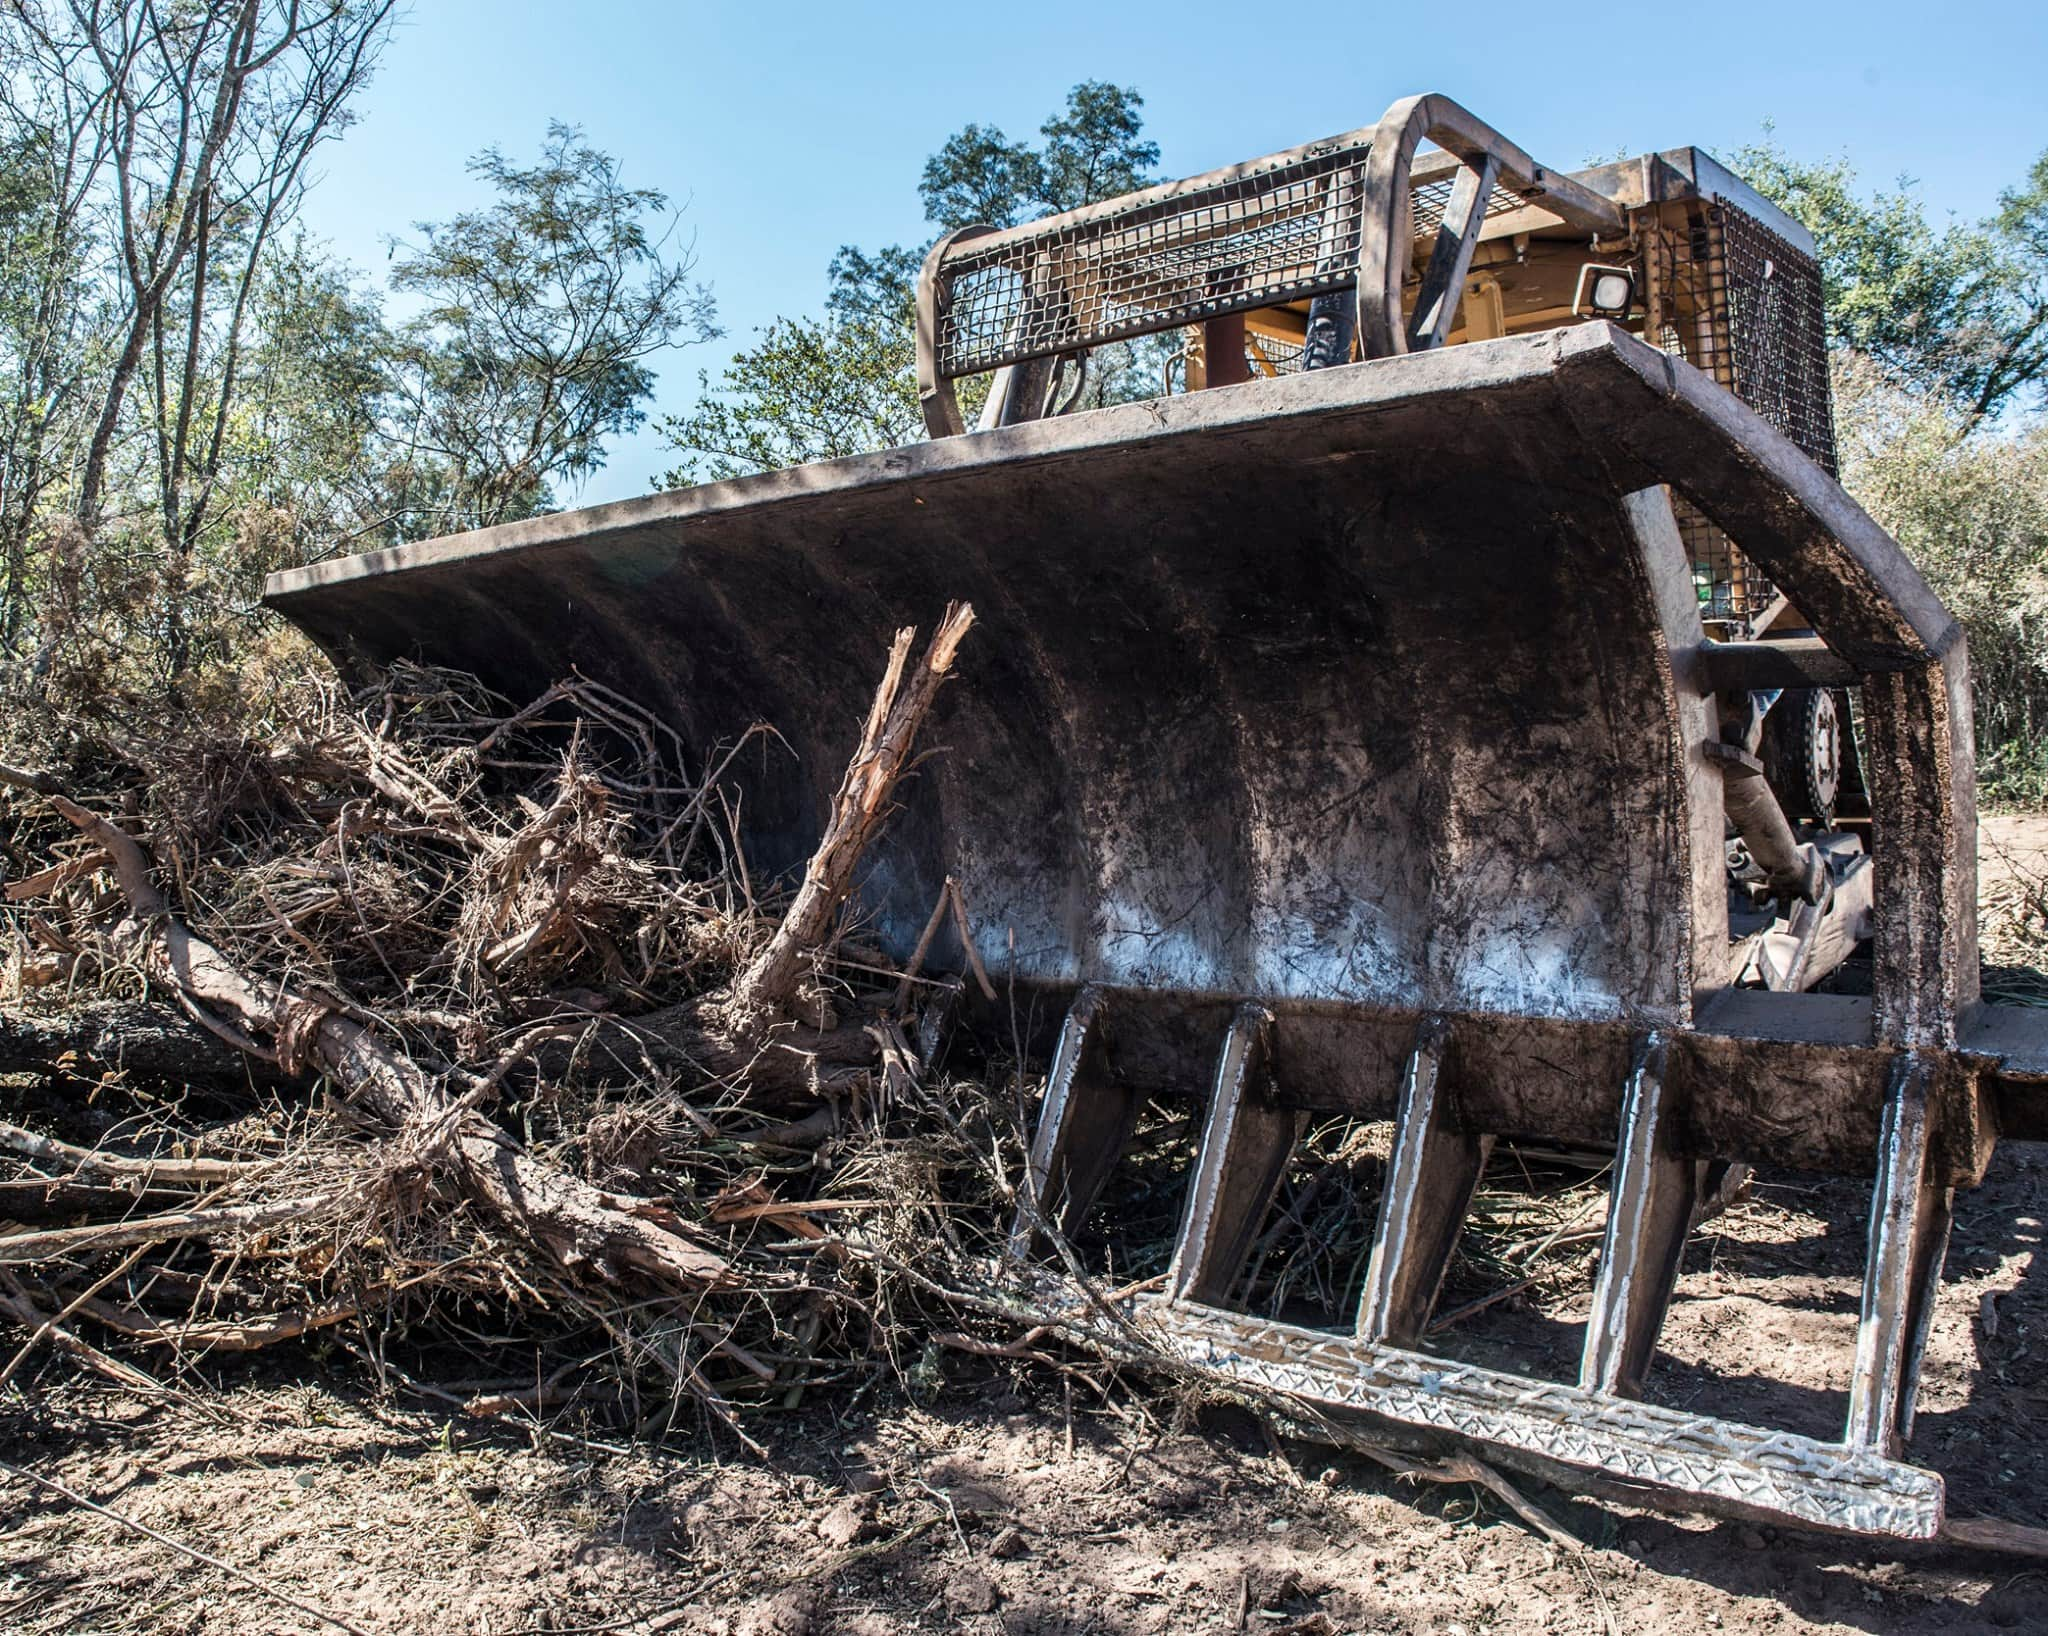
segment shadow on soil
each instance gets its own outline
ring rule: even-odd
[[[712,1438],[618,1456],[509,1425],[379,1404],[355,1374],[322,1381],[311,1358],[282,1352],[195,1378],[183,1402],[100,1411],[88,1400],[0,1409],[0,1444],[16,1464],[88,1475],[93,1499],[140,1509],[154,1483],[229,1482],[251,1470],[318,1474],[340,1458],[317,1431],[268,1442],[260,1457],[208,1447],[209,1389],[303,1405],[310,1425],[347,1424],[346,1461],[369,1482],[440,1459],[527,1457],[550,1526],[531,1545],[549,1577],[535,1601],[585,1609],[609,1600],[610,1618],[692,1605],[729,1607],[733,1636],[814,1636],[928,1625],[990,1632],[1135,1635],[1189,1628],[1322,1631],[1442,1629],[1422,1608],[1447,1583],[1462,1597],[1628,1598],[1640,1618],[1688,1629],[1688,1613],[1748,1598],[1812,1622],[1871,1632],[2023,1626],[2033,1617],[2024,1563],[1605,1508],[1517,1478],[1525,1493],[1589,1544],[1585,1559],[1562,1556],[1469,1487],[1411,1487],[1365,1459],[1303,1442],[1276,1448],[1249,1414],[1209,1408],[1171,1430],[1172,1403],[1119,1395],[1108,1408],[1078,1385],[1070,1403],[1049,1380],[949,1354],[945,1389],[923,1408],[884,1392],[843,1413],[821,1393],[803,1411],[759,1424],[772,1458],[763,1464]],[[2048,1392],[2037,1361],[2048,1327],[2048,1287],[2038,1272],[2048,1148],[2004,1147],[1983,1187],[1961,1197],[1912,1457],[1945,1475],[1953,1513],[2048,1525]],[[1658,1364],[1655,1396],[1770,1425],[1834,1435],[1843,1409],[1837,1384],[1773,1380],[1773,1345],[1723,1334],[1715,1275],[1730,1281],[1749,1321],[1762,1309],[1852,1340],[1868,1188],[1765,1177],[1822,1226],[1811,1236],[1710,1225],[1689,1255],[1681,1342],[1717,1345]],[[1579,1326],[1500,1308],[1445,1348],[1556,1376],[1575,1367]],[[43,1534],[8,1558],[0,1626],[77,1592],[86,1571]],[[56,1496],[19,1490],[0,1499],[0,1537],[64,1512]],[[501,1620],[480,1630],[561,1629],[600,1621],[550,1611],[551,1624]],[[767,1573],[766,1585],[742,1595],[730,1570]]]

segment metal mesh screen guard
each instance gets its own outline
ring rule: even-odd
[[[1837,456],[1829,387],[1821,274],[1817,264],[1747,212],[1723,202],[1719,210],[1736,393],[1832,474],[1836,470]]]
[[[937,339],[937,371],[948,379],[1348,287],[1355,282],[1363,219],[1363,178],[1370,145],[1361,134],[1247,166],[1218,179],[1199,178],[1163,190],[1124,211],[1078,212],[982,240],[965,240],[944,259]],[[1451,183],[1442,176],[1417,181],[1413,194],[1416,235],[1435,233]],[[1518,195],[1499,187],[1489,201],[1489,214],[1521,205]]]
[[[1821,275],[1817,263],[1746,211],[1719,200],[1689,240],[1666,241],[1663,277],[1706,313],[1706,324],[1666,329],[1664,347],[1706,369],[1832,475],[1837,471],[1837,449],[1832,415]],[[1704,617],[1748,621],[1768,611],[1776,597],[1775,588],[1722,532],[1682,498],[1676,502],[1679,522],[1693,559]]]

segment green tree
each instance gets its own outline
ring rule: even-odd
[[[531,166],[490,151],[472,165],[494,191],[491,203],[395,243],[391,285],[405,323],[386,324],[381,297],[295,230],[321,145],[348,127],[351,103],[390,37],[396,0],[10,0],[0,7],[0,690],[0,720],[49,720],[55,698],[134,731],[200,705],[263,640],[256,594],[265,570],[339,551],[525,515],[551,504],[554,486],[597,469],[608,438],[641,422],[660,348],[718,333],[660,193],[626,186],[610,159],[558,124]]]
[[[832,315],[843,322],[909,325],[913,320],[915,287],[923,256],[900,246],[888,246],[872,255],[854,246],[842,246],[829,265],[827,306]]]
[[[827,319],[778,319],[762,333],[757,344],[736,354],[726,372],[726,381],[743,381],[744,389],[720,388],[701,375],[705,396],[687,415],[664,417],[661,429],[686,457],[662,476],[663,487],[676,487],[899,445],[913,440],[923,428],[914,379],[905,369],[902,337],[896,327]]]
[[[402,537],[403,508],[393,504],[388,485],[387,430],[396,339],[384,323],[378,296],[303,235],[295,236],[267,266],[252,299],[251,332],[239,402],[231,421],[232,503],[244,516],[243,535],[265,534],[275,542],[274,559],[261,565],[264,571],[365,545],[387,545]]]
[[[717,380],[701,375],[702,397],[688,412],[664,417],[659,429],[683,458],[658,480],[666,487],[901,445],[923,430],[915,382],[914,290],[923,252],[893,245],[872,253],[846,245],[831,262],[824,318],[779,319],[730,361]],[[1063,109],[1042,125],[1043,149],[1010,141],[1000,129],[971,124],[951,136],[926,162],[918,188],[929,222],[942,232],[976,224],[1001,227],[1121,194],[1145,184],[1159,148],[1142,138],[1142,98],[1136,90],[1093,81],[1074,86]],[[1142,344],[1101,350],[1088,391],[1091,405],[1159,390],[1159,348]],[[963,382],[962,404],[972,412],[984,383]]]
[[[1971,428],[1963,412],[1939,396],[1904,389],[1878,364],[1852,354],[1839,354],[1833,372],[1844,484],[1899,541],[1967,632],[1981,781],[1989,798],[2037,805],[2048,798],[2048,429],[2036,423],[2005,433]]]
[[[389,37],[393,0],[130,0],[118,5],[16,0],[0,16],[0,152],[17,162],[9,227],[9,290],[6,350],[8,502],[0,502],[8,676],[40,694],[58,664],[60,635],[147,690],[177,687],[193,659],[194,584],[205,554],[232,525],[223,508],[225,463],[254,291],[273,244],[298,214],[314,154],[349,123],[349,107]]]
[[[0,155],[0,666],[13,661],[28,630],[41,566],[35,549],[38,520],[61,499],[83,436],[83,385],[95,366],[90,302],[83,293],[87,238],[75,212],[65,210],[57,168],[57,132],[17,106]]]
[[[970,124],[947,139],[941,149],[927,160],[918,189],[929,221],[944,231],[980,224],[1000,228],[1011,226],[1035,213],[1031,207],[1043,192],[1044,174],[1041,159],[1028,145],[1009,141],[999,128]]]
[[[778,319],[762,332],[756,344],[735,354],[718,384],[700,372],[700,400],[687,414],[663,416],[659,430],[684,457],[658,479],[670,488],[901,445],[916,439],[924,428],[915,384],[914,291],[918,257],[894,245],[873,254],[844,246],[830,265],[826,315],[821,319]]]
[[[2000,209],[1990,226],[1996,260],[1990,302],[1995,315],[1977,348],[1978,371],[1970,384],[1974,391],[1973,409],[1977,415],[1994,414],[2005,404],[2024,399],[2040,403],[2048,377],[2048,151],[2033,163],[2023,183],[2001,193]]]
[[[603,466],[607,438],[641,425],[655,378],[646,360],[667,347],[717,337],[714,298],[693,278],[694,258],[668,248],[674,225],[661,192],[623,185],[615,160],[590,146],[574,126],[551,124],[537,165],[522,168],[493,148],[470,163],[498,194],[491,207],[419,228],[421,243],[394,245],[393,289],[423,302],[423,310],[401,327],[395,372],[397,461],[414,515],[407,525],[436,532],[508,521],[549,507],[554,482],[583,478]]]
[[[1064,109],[1041,125],[1042,149],[1010,141],[999,128],[970,124],[952,136],[926,163],[918,189],[929,221],[944,232],[975,224],[1004,228],[1037,216],[1066,211],[1143,187],[1159,157],[1159,148],[1142,137],[1142,97],[1136,89],[1090,80],[1073,86]]]
[[[1071,89],[1066,110],[1041,126],[1045,146],[1037,164],[1040,176],[1037,199],[1048,213],[1058,213],[1145,187],[1161,152],[1156,144],[1142,138],[1142,98],[1134,88],[1119,88],[1106,82],[1088,81]]]

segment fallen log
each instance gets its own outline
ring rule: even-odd
[[[238,1161],[175,1156],[133,1158],[107,1154],[48,1137],[6,1122],[0,1122],[0,1146],[43,1164],[68,1167],[78,1175],[127,1176],[143,1188],[155,1183],[201,1186],[226,1184],[256,1174],[266,1167],[264,1161]]]
[[[108,1329],[144,1344],[197,1352],[250,1352],[354,1319],[364,1311],[363,1301],[340,1300],[239,1321],[196,1321],[166,1322],[89,1296],[72,1304]]]
[[[0,1223],[71,1221],[97,1213],[116,1213],[136,1209],[153,1210],[167,1209],[189,1199],[190,1191],[105,1185],[33,1177],[23,1180],[0,1182]]]
[[[246,1205],[171,1212],[73,1228],[39,1231],[0,1237],[0,1266],[34,1265],[62,1256],[193,1238],[206,1238],[255,1234],[267,1228],[330,1214],[343,1202],[341,1194],[325,1194]]]
[[[92,1001],[49,1010],[0,1006],[0,1072],[31,1073],[63,1083],[116,1078],[153,1087],[196,1088],[231,1094],[279,1082],[273,1067],[206,1030],[173,1006],[151,1001],[120,1002]]]

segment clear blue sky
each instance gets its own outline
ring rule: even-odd
[[[926,235],[915,187],[925,155],[970,120],[1029,137],[1078,79],[1106,79],[1139,88],[1164,175],[1185,175],[1372,122],[1395,97],[1429,89],[1453,96],[1546,163],[1566,168],[1628,152],[1691,144],[1724,151],[1756,137],[1768,119],[1785,148],[1804,156],[1848,155],[1869,185],[1912,177],[1935,215],[1981,216],[2048,143],[2048,3],[1798,0],[1673,8],[1559,3],[1283,7],[1210,4],[835,5],[803,3],[637,4],[619,0],[416,0],[343,142],[327,149],[308,224],[350,262],[381,281],[386,236],[481,201],[464,159],[490,144],[530,155],[551,117],[577,124],[624,163],[627,182],[669,192],[718,300],[727,340],[660,356],[657,412],[690,402],[699,368],[715,368],[771,318],[820,308],[826,264],[839,244],[920,243]],[[570,499],[588,503],[644,492],[668,458],[649,433],[619,443],[606,470]]]

